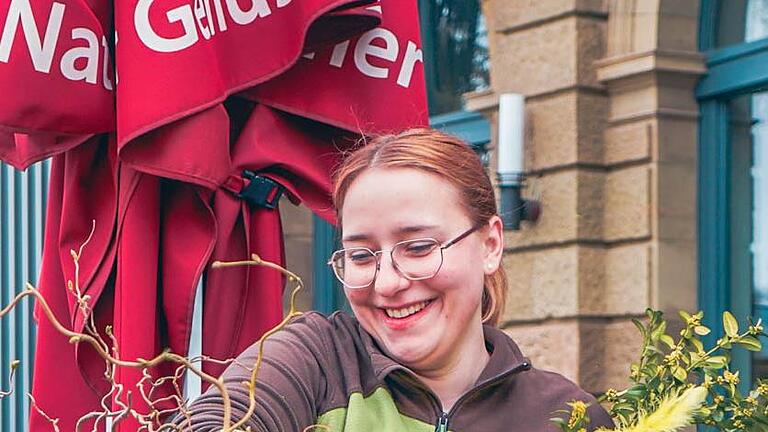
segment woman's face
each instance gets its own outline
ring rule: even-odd
[[[345,291],[351,307],[362,326],[400,362],[418,371],[436,370],[452,363],[464,348],[475,349],[482,345],[481,310],[484,276],[493,273],[499,265],[503,247],[500,221],[495,216],[488,224],[444,251],[442,267],[434,277],[425,280],[411,281],[404,277],[393,267],[389,253],[383,253],[376,279],[369,287]],[[417,238],[432,237],[442,244],[455,238],[472,226],[455,187],[437,175],[411,168],[373,168],[365,171],[351,184],[345,197],[342,211],[344,248],[362,246],[374,250],[389,250],[400,241]]]

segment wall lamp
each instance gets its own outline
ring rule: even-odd
[[[522,191],[526,186],[526,177],[523,166],[524,154],[525,121],[524,110],[524,98],[522,94],[507,93],[500,96],[499,104],[498,127],[499,134],[497,151],[498,161],[497,175],[500,192],[500,211],[505,230],[519,230],[522,220],[534,222],[538,219],[541,211],[540,203],[536,200],[523,199]]]

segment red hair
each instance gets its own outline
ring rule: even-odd
[[[346,194],[353,181],[368,168],[413,168],[437,175],[455,187],[459,192],[464,209],[473,224],[487,223],[492,216],[497,215],[497,208],[493,187],[485,169],[473,149],[466,143],[456,137],[433,129],[420,128],[407,130],[397,134],[384,135],[374,138],[364,146],[349,155],[335,174],[333,199],[337,213],[338,225],[342,225],[341,212]],[[485,277],[482,305],[482,318],[484,323],[497,325],[502,314],[507,292],[507,281],[503,266],[499,266],[496,272]]]

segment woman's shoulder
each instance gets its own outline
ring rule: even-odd
[[[353,335],[359,334],[359,325],[356,319],[347,313],[340,311],[335,312],[329,315],[315,311],[311,311],[303,313],[289,321],[281,331],[286,331],[289,333],[295,333],[325,337],[338,337],[346,334]]]
[[[553,412],[560,410],[570,410],[569,402],[581,401],[587,405],[587,412],[591,420],[591,429],[600,426],[612,428],[614,425],[609,415],[592,394],[586,391],[566,377],[556,372],[532,367],[529,373],[523,375],[522,386],[530,390],[529,394],[536,395],[537,403],[543,407],[550,407]]]
[[[344,312],[338,312],[328,315],[314,311],[304,313],[292,319],[282,328],[266,339],[265,348],[278,345],[290,345],[299,346],[317,356],[328,356],[330,351],[347,350],[355,350],[355,348],[363,345],[364,334],[355,318]]]
[[[559,373],[539,368],[525,356],[513,339],[506,333],[498,329],[486,329],[486,337],[494,342],[494,346],[501,349],[501,353],[506,353],[505,361],[513,364],[522,360],[530,366],[525,372],[515,376],[514,383],[515,394],[519,396],[521,405],[527,406],[533,409],[544,409],[548,415],[560,410],[570,409],[568,403],[575,401],[581,401],[587,404],[592,427],[603,426],[613,428],[613,423],[608,414],[598,402],[594,396],[566,377]]]

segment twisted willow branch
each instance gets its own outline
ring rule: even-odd
[[[222,268],[234,266],[248,266],[253,265],[262,266],[274,269],[287,276],[289,283],[294,281],[298,284],[291,293],[289,312],[279,324],[262,335],[258,342],[259,349],[255,365],[251,373],[250,380],[243,383],[248,390],[249,396],[249,408],[245,415],[237,422],[232,426],[234,430],[245,424],[250,417],[255,412],[256,404],[255,394],[257,377],[263,360],[264,342],[266,339],[281,329],[292,319],[302,314],[302,312],[296,310],[295,303],[296,296],[303,286],[301,278],[292,272],[276,264],[267,261],[263,261],[257,254],[251,254],[251,260],[246,261],[226,262],[214,262],[211,268]]]
[[[86,414],[78,420],[76,428],[78,432],[86,420],[94,419],[94,431],[98,422],[106,418],[111,418],[117,423],[130,415],[142,424],[142,429],[153,430],[152,423],[159,420],[161,413],[154,405],[159,402],[150,400],[155,387],[168,380],[172,381],[178,392],[177,380],[181,370],[189,371],[217,388],[221,394],[223,409],[223,419],[222,432],[238,432],[240,428],[255,411],[256,405],[255,393],[257,376],[263,359],[264,341],[282,328],[293,318],[302,314],[296,310],[296,296],[303,287],[303,283],[300,277],[277,264],[262,260],[257,254],[252,254],[249,261],[215,262],[210,266],[214,269],[241,266],[258,265],[276,270],[287,276],[289,282],[297,282],[290,296],[290,310],[286,317],[276,326],[263,334],[259,341],[259,352],[249,381],[244,383],[249,392],[249,407],[247,413],[233,425],[231,399],[222,379],[214,377],[195,367],[193,363],[202,360],[225,364],[228,360],[221,361],[202,356],[191,359],[166,350],[149,360],[139,358],[133,361],[122,360],[119,356],[118,347],[110,326],[106,327],[106,333],[110,339],[111,347],[97,331],[89,301],[91,296],[82,293],[79,284],[80,267],[79,262],[85,247],[91,240],[95,231],[95,221],[93,221],[91,230],[87,238],[77,251],[70,251],[75,267],[74,281],[67,280],[67,289],[75,298],[78,310],[86,320],[85,330],[92,334],[73,331],[65,327],[56,317],[45,299],[37,288],[27,282],[26,289],[17,294],[11,302],[0,311],[0,318],[6,315],[25,297],[32,297],[36,299],[40,308],[55,330],[69,338],[69,344],[78,344],[84,342],[91,345],[100,357],[105,360],[107,370],[104,376],[113,384],[110,392],[102,398],[101,404],[104,411],[94,411]],[[114,382],[114,367],[141,368],[144,374],[140,385],[150,378],[146,370],[165,362],[172,362],[180,365],[172,377],[161,378],[153,384],[148,396],[140,386],[140,395],[153,411],[147,415],[142,415],[131,408],[131,391],[126,392],[127,404],[120,401],[119,396],[124,390],[122,385]],[[34,408],[58,431],[58,419],[51,418],[38,406],[32,395],[28,394]],[[113,412],[106,406],[107,397],[116,394],[116,402],[121,410]],[[10,379],[11,383],[19,362],[15,360],[11,366]],[[167,429],[178,430],[175,425],[166,424],[159,427],[158,431]],[[316,428],[329,429],[323,425],[310,425],[306,431]],[[0,399],[12,393],[12,389],[6,392],[0,391]],[[179,403],[179,408],[187,414],[183,403]],[[173,400],[177,396],[170,396],[162,400]]]

